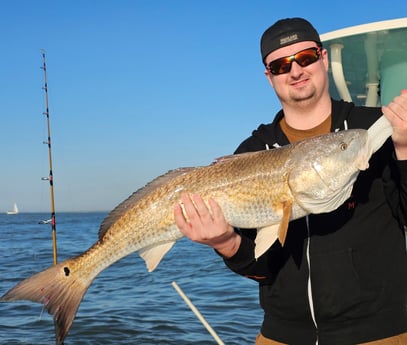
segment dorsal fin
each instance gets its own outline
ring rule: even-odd
[[[99,239],[101,239],[112,225],[128,210],[134,205],[141,199],[159,187],[178,176],[188,172],[197,168],[193,167],[187,167],[183,168],[180,168],[168,171],[167,173],[156,178],[147,184],[143,187],[139,189],[130,196],[109,213],[103,221],[99,229]]]
[[[254,152],[245,152],[237,154],[227,155],[216,158],[211,164],[212,165],[221,163],[232,160],[240,159],[243,157],[249,157],[255,155],[263,154],[262,151],[256,151]]]

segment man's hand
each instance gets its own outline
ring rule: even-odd
[[[402,160],[407,160],[407,90],[402,90],[401,94],[393,99],[387,106],[383,106],[382,109],[384,115],[390,122],[393,128],[392,138],[395,148],[397,159]]]
[[[234,231],[233,227],[226,222],[222,211],[219,205],[216,201],[210,198],[207,205],[200,196],[195,194],[191,196],[185,193],[181,194],[181,202],[174,205],[174,214],[175,222],[182,233],[192,241],[207,245],[215,249],[224,257],[229,258],[233,256],[237,251],[240,245],[241,237]]]

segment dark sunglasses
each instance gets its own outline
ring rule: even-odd
[[[290,72],[293,61],[297,62],[301,67],[305,67],[319,60],[321,51],[319,47],[312,47],[303,50],[293,55],[280,58],[272,61],[267,65],[267,69],[274,75],[278,75],[283,74]]]

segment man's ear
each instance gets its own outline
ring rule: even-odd
[[[272,88],[274,88],[273,84],[273,80],[271,72],[267,70],[266,69],[264,73]]]

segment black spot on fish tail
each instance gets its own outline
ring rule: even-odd
[[[55,322],[56,340],[56,345],[62,345],[69,331],[83,297],[92,281],[85,281],[76,277],[70,269],[73,265],[68,261],[51,267],[24,280],[10,290],[0,298],[0,302],[20,300],[29,300],[35,302],[42,303],[47,311],[52,314]]]

